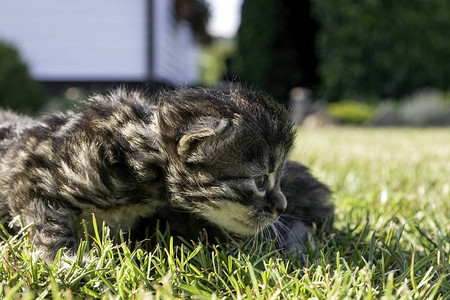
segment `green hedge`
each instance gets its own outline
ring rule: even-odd
[[[336,103],[332,103],[328,105],[327,110],[330,115],[337,120],[342,123],[349,124],[360,124],[364,123],[368,121],[374,116],[375,110],[372,106],[353,100],[344,100]]]
[[[329,99],[335,100],[347,97],[367,96],[372,97],[392,97],[399,98],[423,87],[432,87],[448,90],[450,86],[450,47],[450,0],[365,0],[361,1],[347,0],[312,0],[314,14],[320,25],[317,49],[320,60],[319,71],[322,95]]]

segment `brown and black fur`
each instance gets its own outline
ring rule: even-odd
[[[285,248],[292,250],[311,227],[311,223],[332,215],[332,207],[326,202],[330,192],[324,185],[314,179],[303,166],[291,162],[282,167],[294,140],[293,128],[286,111],[267,96],[237,87],[224,91],[201,89],[185,89],[163,92],[149,99],[136,92],[117,90],[106,96],[93,96],[75,112],[51,114],[39,119],[21,117],[9,112],[0,112],[0,219],[11,219],[19,215],[24,223],[34,223],[32,229],[36,245],[42,249],[46,258],[51,261],[58,249],[64,247],[73,253],[76,249],[81,231],[80,219],[90,219],[91,212],[96,214],[98,220],[103,220],[114,229],[131,227],[142,217],[158,218],[159,212],[183,209],[194,215],[238,233],[256,232],[282,219],[281,213],[286,214],[285,225],[299,232],[285,232]],[[268,173],[262,193],[254,187],[255,176]],[[238,217],[227,211],[241,212]]]

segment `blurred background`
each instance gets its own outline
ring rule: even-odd
[[[266,91],[278,101],[290,107],[296,124],[311,128],[344,124],[380,126],[442,126],[450,124],[450,0],[366,0],[362,1],[342,0],[136,0],[94,0],[62,1],[0,0],[0,106],[29,114],[70,107],[74,100],[120,85],[143,88],[150,94],[163,87],[188,86],[217,86],[231,82],[242,82],[251,87]]]

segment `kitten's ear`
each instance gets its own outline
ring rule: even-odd
[[[225,119],[221,119],[217,118],[208,117],[200,120],[190,127],[186,133],[182,137],[179,141],[177,147],[177,152],[180,157],[186,157],[190,154],[195,151],[198,145],[209,137],[216,136],[224,132],[228,125],[229,125],[229,121]]]

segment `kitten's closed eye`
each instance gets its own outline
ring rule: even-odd
[[[267,174],[263,174],[265,175],[258,176],[254,178],[256,187],[260,191],[264,191],[266,189],[268,181],[268,176]]]

